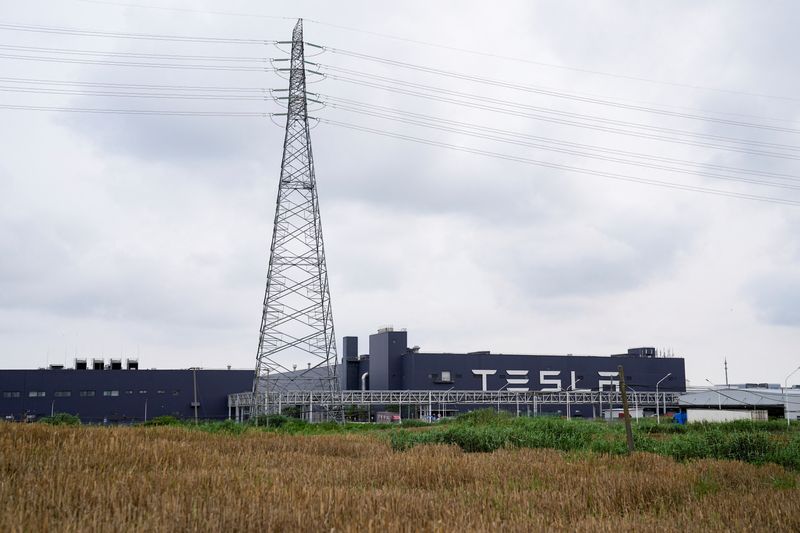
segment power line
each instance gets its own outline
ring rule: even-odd
[[[363,107],[376,109],[380,112],[368,111],[347,104],[357,104],[352,100],[327,97],[333,100],[345,102],[345,104],[329,104],[348,111],[440,130],[453,132],[479,138],[497,141],[588,158],[641,167],[725,180],[737,181],[754,184],[792,189],[800,188],[795,186],[775,183],[761,180],[724,176],[702,171],[695,171],[661,165],[638,162],[565,148],[549,146],[516,140],[512,138],[539,138],[514,132],[414,113],[363,104],[359,104]],[[267,98],[266,93],[259,96],[243,95],[234,96],[214,94],[173,94],[100,91],[28,88],[12,87],[0,85],[0,91],[39,94],[55,94],[89,96],[136,98],[225,100],[232,101],[262,101]],[[386,112],[418,118],[423,120],[411,120],[386,114]],[[438,122],[458,127],[445,127],[434,124]],[[486,131],[497,133],[503,136],[487,135]],[[762,174],[755,172],[750,172],[758,177]],[[465,131],[465,128],[479,131]],[[632,154],[637,157],[642,154]]]
[[[464,130],[463,127],[498,132],[502,135],[523,138],[527,136],[493,128],[485,128],[471,124],[452,121],[411,113],[405,114],[425,118],[428,122],[401,118],[381,113],[370,112],[347,105],[329,104],[335,107],[366,115],[398,121],[444,131],[453,132],[483,139],[492,140],[587,158],[635,166],[722,180],[734,181],[787,189],[800,189],[800,186],[775,183],[761,180],[719,175],[708,172],[696,171],[605,156],[579,151],[521,141],[493,135],[488,135]],[[195,99],[239,101],[266,100],[266,96],[240,96],[189,94],[125,93],[97,91],[50,89],[37,89],[0,86],[0,91],[8,91],[39,94],[57,94],[87,96],[145,98],[197,100]],[[458,125],[463,128],[445,127],[439,126],[430,122],[440,122]]]
[[[695,192],[712,195],[751,200],[769,203],[796,206],[800,206],[800,200],[762,196],[697,186],[687,185],[664,181],[638,177],[554,163],[478,149],[400,134],[328,119],[319,119],[323,123],[364,132],[447,149],[531,165],[616,180],[637,183],[665,188]]]
[[[800,99],[792,97],[705,86],[678,82],[673,82],[637,76],[628,75],[546,62],[460,47],[410,38],[321,21],[321,20],[305,18],[304,21],[323,26],[418,45],[436,48],[478,56],[570,71],[653,84],[707,91],[719,92],[744,96],[774,99],[790,101],[800,101]],[[187,12],[228,16],[294,20],[289,17],[274,16],[244,12],[216,11],[158,6],[126,2],[119,2],[104,0],[76,0],[81,2],[133,8],[150,9],[178,12]]]
[[[92,37],[145,40],[203,43],[248,44],[275,44],[275,40],[209,37],[138,33],[114,32],[64,27],[21,24],[0,23],[0,30],[68,35]]]
[[[778,183],[755,179],[721,175],[708,172],[694,171],[650,163],[639,162],[550,146],[485,134],[452,127],[441,126],[434,123],[399,117],[394,117],[390,115],[368,111],[351,106],[339,106],[335,104],[330,104],[334,107],[338,107],[353,112],[361,114],[448,132],[452,132],[477,138],[502,142],[510,144],[572,155],[580,157],[617,163],[638,167],[710,178],[719,180],[740,182],[793,190],[800,190],[800,185]]]
[[[98,82],[92,82],[30,78],[8,77],[0,77],[0,81],[9,83],[32,84],[34,83],[47,85],[102,87],[135,89],[154,90],[196,90],[230,92],[257,92],[262,93],[268,90],[262,87],[243,87],[221,86],[195,85],[181,85],[141,84]]]
[[[197,56],[166,54],[143,54],[124,52],[106,52],[91,50],[62,49],[0,45],[0,49],[20,50],[61,54],[76,54],[94,56],[131,57],[135,58],[227,61],[268,63],[268,58],[220,56]],[[233,67],[221,65],[193,65],[142,63],[101,60],[92,60],[0,54],[0,57],[20,60],[57,62],[117,66],[211,70],[261,71],[264,67]],[[534,106],[522,106],[542,112],[572,117],[588,118],[595,121],[653,130],[663,130],[684,135],[716,138],[727,141],[731,139],[723,136],[711,136],[665,128],[655,128],[645,124],[639,124],[576,113],[565,112]],[[331,69],[355,74],[361,76],[444,93],[476,98],[476,96],[403,81],[338,67],[327,67]],[[777,131],[792,132],[800,132],[799,130],[717,119],[712,121],[728,124],[745,125]],[[750,144],[771,145],[784,149],[795,149],[784,145],[776,145],[772,143],[758,143],[754,141],[736,140]],[[483,100],[495,101],[504,105],[512,105],[512,102],[482,97]],[[697,119],[701,117],[691,116]]]
[[[727,142],[767,146],[784,149],[800,150],[798,146],[770,143],[710,134],[703,134],[691,131],[613,119],[582,113],[564,111],[506,100],[452,90],[389,77],[376,75],[359,71],[335,66],[325,65],[320,68],[343,72],[367,79],[388,83],[391,85],[377,87],[387,90],[393,90],[399,93],[398,85],[405,86],[437,93],[456,96],[467,99],[495,103],[509,107],[529,110],[556,115],[640,129],[662,131],[674,134],[695,137],[712,139]],[[328,74],[332,78],[359,82],[346,76]]]
[[[727,93],[743,96],[792,101],[800,101],[799,98],[761,93],[756,93],[744,91],[677,82],[672,82],[636,76],[601,71],[539,61],[523,58],[498,54],[412,39],[366,30],[328,23],[312,19],[306,19],[307,21],[325,26],[382,37],[405,42],[466,53],[473,55],[522,63],[583,73],[647,83],[699,90]]]
[[[78,64],[133,67],[160,68],[190,70],[216,70],[220,71],[265,72],[274,72],[277,70],[271,66],[259,67],[233,66],[223,65],[199,65],[134,62],[114,61],[38,56],[30,56],[11,54],[0,54],[0,58],[12,59],[28,61],[50,62],[66,64]]]
[[[134,98],[172,99],[211,100],[244,101],[266,101],[269,97],[265,94],[260,96],[250,95],[206,94],[175,94],[122,92],[102,91],[55,89],[12,87],[0,85],[0,91],[4,92],[8,92],[32,94],[49,94],[83,96],[117,97]]]
[[[270,61],[265,57],[192,55],[162,54],[105,51],[76,49],[5,45],[0,45],[0,49],[31,52],[44,52],[54,54],[79,55],[106,57],[125,57],[157,59],[200,60],[239,62],[252,62],[265,63]]]
[[[137,115],[158,115],[181,116],[220,117],[263,117],[277,116],[282,114],[263,112],[210,111],[188,111],[164,110],[110,109],[40,106],[0,104],[0,109],[58,112],[83,113],[112,114]]]
[[[656,180],[543,161],[517,156],[445,143],[386,131],[328,119],[319,119],[320,122],[364,132],[462,152],[575,173],[589,175],[621,181],[632,182],[666,188],[755,201],[794,206],[800,206],[800,201],[783,198],[770,197]],[[257,117],[261,118],[284,115],[283,113],[210,111],[139,110],[133,109],[109,109],[41,106],[0,104],[0,109],[57,112],[138,115],[156,115],[210,117]]]
[[[541,87],[508,82],[479,76],[409,63],[331,47],[324,47],[326,51],[365,60],[440,76],[525,92],[538,94],[587,103],[680,118],[719,123],[727,125],[756,128],[788,133],[800,133],[800,130],[713,117],[665,110],[641,105],[626,104],[596,97],[583,96]],[[348,71],[353,74],[358,71]]]
[[[76,0],[78,2],[117,6],[159,10],[176,12],[208,14],[239,17],[272,19],[281,20],[296,21],[298,17],[291,17],[271,15],[248,13],[225,11],[200,10],[196,9],[147,5],[121,2],[117,2],[97,0]]]
[[[728,151],[783,159],[800,160],[799,156],[778,152],[773,152],[716,144],[702,141],[682,139],[661,135],[641,132],[590,124],[517,111],[500,107],[486,105],[407,90],[400,88],[337,75],[328,75],[328,78],[355,84],[440,102],[450,103],[466,107],[488,111],[557,124],[645,139],[658,140],[678,144],[699,147],[704,147]],[[772,146],[772,143],[762,143],[740,140],[744,144]],[[786,149],[798,150],[798,147],[787,146]],[[482,97],[472,95],[475,100]],[[784,145],[779,145],[782,149]]]
[[[699,168],[707,168],[729,172],[759,176],[764,176],[795,181],[800,180],[800,176],[761,170],[761,171],[708,163],[702,163],[667,157],[615,149],[593,145],[578,143],[495,128],[477,124],[451,120],[420,113],[416,113],[398,109],[370,104],[354,100],[326,95],[318,95],[326,101],[340,102],[399,115],[408,116],[479,130],[489,131],[516,138],[528,139],[559,146],[626,156]],[[332,107],[338,107],[333,103],[328,103]]]

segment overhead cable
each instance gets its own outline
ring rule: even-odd
[[[769,203],[796,206],[800,206],[800,201],[787,198],[770,197],[690,185],[614,173],[532,159],[524,157],[478,149],[415,137],[328,119],[320,119],[323,123],[376,135],[384,136],[451,150],[537,166],[620,181],[632,182],[664,188],[697,192],[705,194],[750,200]]]
[[[244,71],[261,72],[268,71],[273,72],[277,69],[271,66],[257,67],[218,65],[204,65],[165,63],[114,61],[87,59],[53,57],[39,56],[30,56],[11,54],[0,54],[0,58],[12,59],[30,61],[50,62],[68,64],[78,64],[133,67],[160,68],[186,70],[207,70],[230,71]]]
[[[414,117],[435,122],[443,123],[480,131],[488,131],[515,138],[528,139],[558,146],[562,146],[595,152],[613,154],[698,168],[704,168],[763,177],[770,177],[795,181],[800,181],[800,176],[764,170],[755,170],[703,162],[690,161],[669,157],[617,149],[594,145],[579,143],[525,133],[438,117],[428,114],[411,112],[406,110],[371,104],[355,100],[327,95],[319,95],[324,100],[330,103],[330,107],[337,107],[334,102],[341,102],[347,104],[397,115]]]
[[[241,62],[260,63],[270,62],[267,57],[241,56],[188,55],[174,54],[159,54],[94,50],[59,48],[7,45],[0,44],[0,49],[30,52],[42,52],[51,54],[74,55],[80,55],[100,57],[127,57],[152,59],[187,60],[191,61],[195,60],[214,61]]]
[[[325,65],[322,69],[342,72],[363,78],[388,83],[389,90],[395,88],[400,85],[437,93],[456,96],[467,99],[496,103],[504,106],[531,110],[556,115],[640,129],[662,131],[679,135],[706,138],[728,142],[769,146],[787,149],[800,150],[799,146],[762,142],[711,134],[704,134],[691,131],[613,119],[589,114],[572,112],[538,106],[507,100],[457,91],[429,85],[411,82],[400,79],[376,75],[359,71],[331,65]],[[354,80],[345,76],[328,74],[335,79]]]
[[[361,114],[403,123],[420,126],[441,131],[451,132],[476,138],[495,141],[542,150],[567,154],[579,157],[604,161],[638,167],[710,178],[718,180],[733,181],[786,189],[800,190],[800,185],[785,184],[750,178],[723,175],[700,171],[684,169],[651,163],[633,161],[615,157],[604,156],[590,153],[544,145],[515,139],[504,136],[492,135],[455,127],[442,126],[431,122],[401,117],[357,108],[358,107],[339,104],[328,104],[334,107]]]
[[[587,103],[661,115],[743,127],[756,128],[789,133],[800,133],[797,129],[720,118],[673,111],[640,105],[627,104],[612,100],[567,93],[552,89],[498,80],[472,74],[451,71],[394,60],[357,52],[330,47],[324,47],[328,51],[351,57],[440,76],[446,77],[525,92],[538,94]]]
[[[84,108],[70,107],[44,106],[0,104],[0,109],[57,112],[82,113],[113,114],[134,115],[158,115],[181,116],[218,117],[259,117],[263,118],[279,114],[263,112],[212,111],[204,111],[154,110],[120,109]]]
[[[139,33],[116,32],[102,31],[65,27],[48,26],[24,24],[13,24],[0,22],[0,30],[68,35],[125,39],[149,40],[183,42],[204,43],[249,44],[275,44],[276,40],[259,39],[208,37]]]
[[[307,18],[305,22],[342,30],[403,42],[483,57],[499,59],[550,68],[566,70],[588,74],[654,84],[699,90],[727,93],[735,95],[793,101],[800,101],[800,98],[713,87],[694,84],[675,82],[611,72],[546,62],[525,58],[466,48],[442,43],[438,43],[400,36]],[[76,0],[81,2],[117,6],[121,7],[207,14],[252,18],[294,20],[296,18],[255,13],[224,11],[216,11],[199,9],[158,6],[128,2],[120,2],[105,0]]]
[[[796,160],[800,160],[800,156],[779,152],[760,150],[688,139],[684,139],[644,132],[640,132],[576,121],[568,120],[531,113],[527,113],[501,107],[484,105],[472,102],[417,92],[387,85],[378,84],[363,80],[329,74],[328,78],[355,84],[440,102],[450,103],[471,108],[478,109],[551,123],[565,125],[607,133],[611,133],[639,138],[663,141],[682,145],[711,148],[715,149],[768,157]],[[743,143],[769,146],[773,143],[759,143],[742,140]],[[780,145],[781,149],[800,150],[800,147]]]

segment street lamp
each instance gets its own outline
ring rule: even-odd
[[[506,384],[499,388],[498,391],[498,402],[497,409],[498,415],[500,412],[500,401],[501,397],[500,392],[501,391],[511,383],[506,383]]]
[[[440,401],[440,413],[446,413],[447,403],[445,402]],[[449,392],[455,388],[455,385],[446,390],[445,393]],[[444,409],[442,409],[442,404],[444,403]],[[443,416],[440,416],[440,418],[443,418]]]
[[[660,424],[660,413],[659,402],[658,389],[660,384],[669,377],[671,376],[671,373],[667,373],[662,379],[657,382],[656,387],[656,406],[657,424]]]
[[[787,420],[787,427],[791,426],[790,425],[789,412],[789,405],[788,396],[786,390],[788,387],[788,381],[790,377],[800,370],[800,366],[799,366],[789,374],[786,378],[784,384],[784,389],[783,394],[784,392],[785,406],[785,416]]]
[[[633,393],[634,403],[636,414],[636,420],[637,426],[639,423],[639,418],[638,397],[638,393],[633,388],[628,385],[626,385],[626,389],[631,390]]]
[[[571,420],[570,408],[569,393],[570,388],[573,388],[573,391],[575,386],[582,378],[580,378],[575,381],[569,386],[565,389],[566,395],[566,404],[567,416],[567,420]]]
[[[718,402],[718,409],[721,410],[721,396],[719,392],[719,390],[717,390]],[[715,385],[709,380],[706,377],[705,381],[709,383],[712,387],[716,389]]]

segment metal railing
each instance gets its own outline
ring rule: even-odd
[[[494,391],[451,390],[447,391],[419,390],[344,391],[332,393],[328,391],[304,391],[300,390],[269,393],[259,393],[245,392],[228,395],[228,408],[247,408],[257,405],[268,405],[273,407],[295,405],[399,405],[441,403],[463,405],[485,405],[510,404],[550,405],[575,404],[622,404],[622,399],[620,391],[531,391],[521,392],[504,390]],[[635,396],[640,407],[656,405],[658,396],[658,404],[663,407],[677,406],[681,392],[649,392],[636,392]]]

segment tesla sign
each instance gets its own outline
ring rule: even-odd
[[[572,391],[588,391],[589,389],[577,388],[576,371],[569,371],[569,376],[563,376],[570,381],[568,386],[564,386],[562,378],[562,371],[540,370],[538,379],[541,391],[561,391],[567,388]],[[501,387],[513,392],[529,392],[530,388],[529,370],[506,370],[506,385]],[[598,371],[598,389],[603,390],[608,388],[619,389],[618,371]],[[487,391],[488,376],[496,375],[498,369],[473,369],[472,374],[481,378],[481,390]]]

